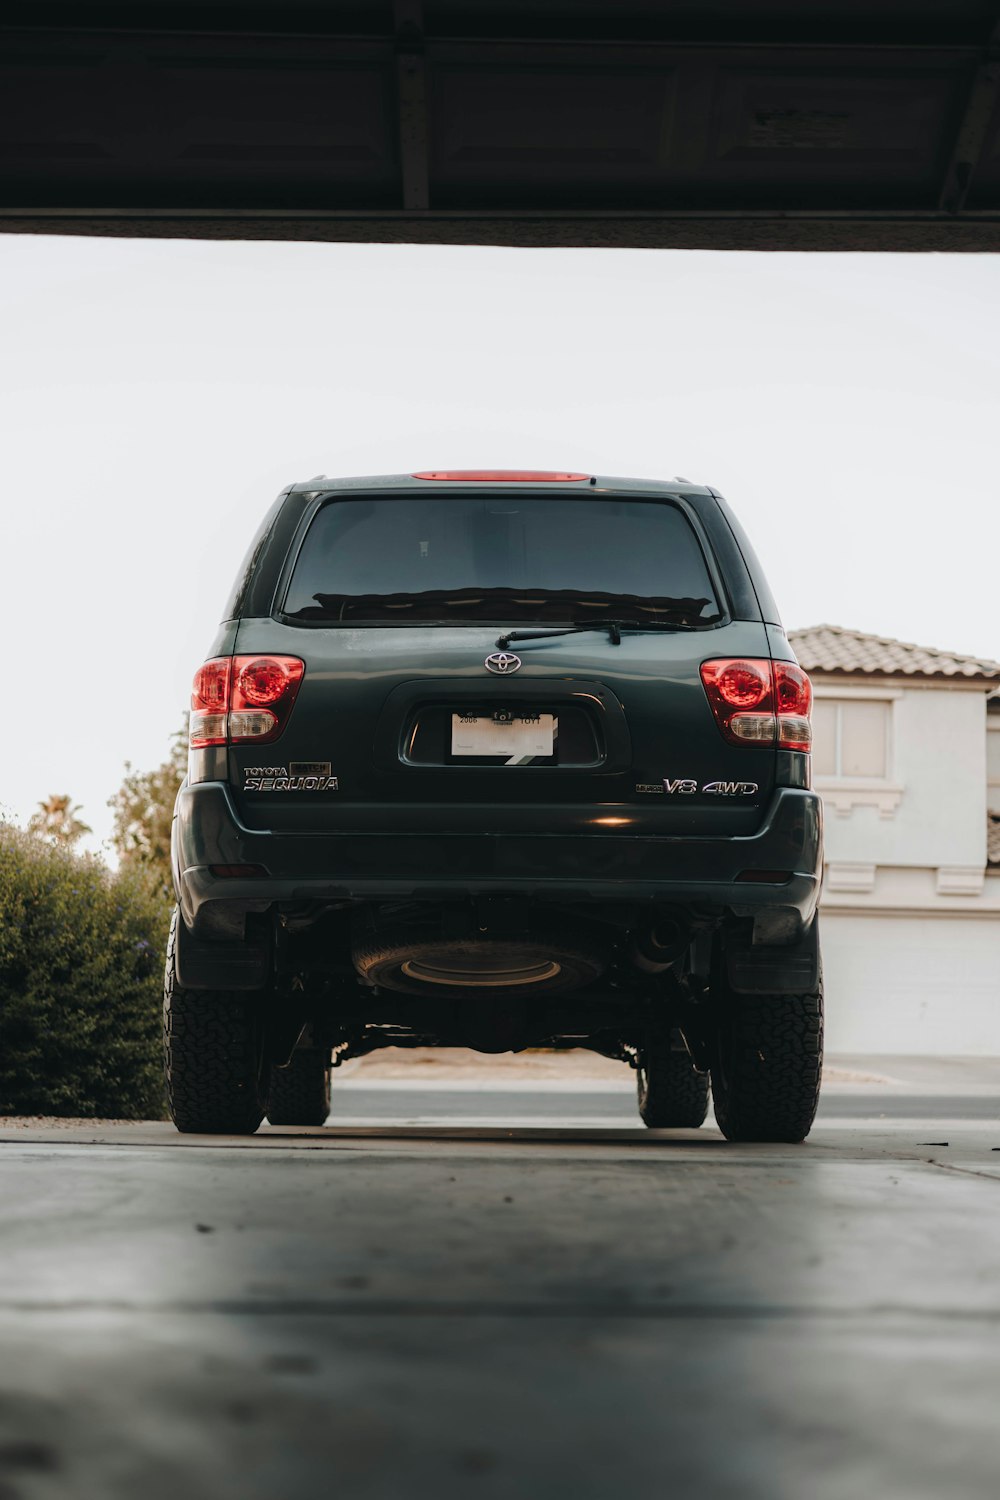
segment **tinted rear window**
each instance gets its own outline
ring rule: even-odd
[[[457,620],[570,622],[610,613],[661,623],[708,624],[719,617],[719,607],[700,545],[683,511],[669,503],[597,498],[562,499],[500,495],[472,498],[428,495],[411,498],[349,499],[329,503],[317,513],[300,549],[285,603],[285,615],[306,621],[452,622]]]

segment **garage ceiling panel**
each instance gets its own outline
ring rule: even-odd
[[[0,32],[0,219],[8,230],[537,244],[706,245],[735,248],[1000,249],[1000,0],[604,0],[247,0],[9,0]]]

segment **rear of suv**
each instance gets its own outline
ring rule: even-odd
[[[429,472],[406,476],[306,481],[281,493],[256,536],[192,695],[189,774],[176,803],[172,859],[178,904],[168,948],[165,993],[166,1068],[172,1116],[181,1131],[252,1132],[260,1123],[321,1125],[329,1112],[331,1067],[384,1046],[460,1045],[493,1052],[539,1047],[587,1047],[636,1068],[640,1114],[649,1127],[696,1127],[706,1118],[710,1083],[717,1123],[729,1140],[802,1140],[809,1131],[818,1099],[822,1044],[822,992],[816,908],[822,863],[821,803],[810,789],[810,684],[792,654],[764,577],[740,526],[717,491],[685,482],[622,481],[575,473]]]

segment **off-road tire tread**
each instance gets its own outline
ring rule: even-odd
[[[331,1096],[331,1069],[329,1055],[314,1048],[305,1048],[294,1052],[288,1066],[271,1069],[266,1114],[269,1124],[291,1126],[322,1126],[329,1116]]]
[[[814,1120],[819,1099],[823,1053],[823,987],[811,995],[728,996],[717,1039],[719,1062],[712,1070],[713,1100],[717,1125],[729,1141],[800,1143],[808,1134]]]
[[[640,1117],[648,1128],[698,1128],[706,1118],[709,1100],[709,1078],[707,1074],[697,1072],[687,1051],[674,1050],[669,1037],[647,1040],[640,1053],[640,1062],[647,1069],[645,1090],[643,1074],[637,1071],[637,1092]]]
[[[228,1134],[253,1134],[264,1118],[264,1100],[259,1073],[259,1048],[251,1001],[246,994],[226,991],[191,991],[177,984],[175,964],[176,935],[179,913],[175,911],[170,927],[165,970],[163,1020],[165,1079],[170,1112],[177,1129],[183,1133]]]

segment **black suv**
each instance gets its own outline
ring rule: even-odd
[[[695,1127],[706,1117],[710,1078],[717,1122],[729,1140],[802,1140],[814,1119],[821,1067],[822,1003],[816,908],[821,872],[821,802],[810,789],[810,682],[796,663],[753,550],[719,493],[708,487],[557,472],[438,472],[293,484],[279,496],[257,533],[192,696],[189,776],[177,799],[172,852],[178,902],[166,967],[165,1059],[173,1120],[182,1131],[251,1132],[261,1123],[319,1125],[328,1117],[331,1065],[385,1046],[462,1045],[493,1052],[539,1047],[588,1047],[636,1068],[640,1114],[649,1127]]]

